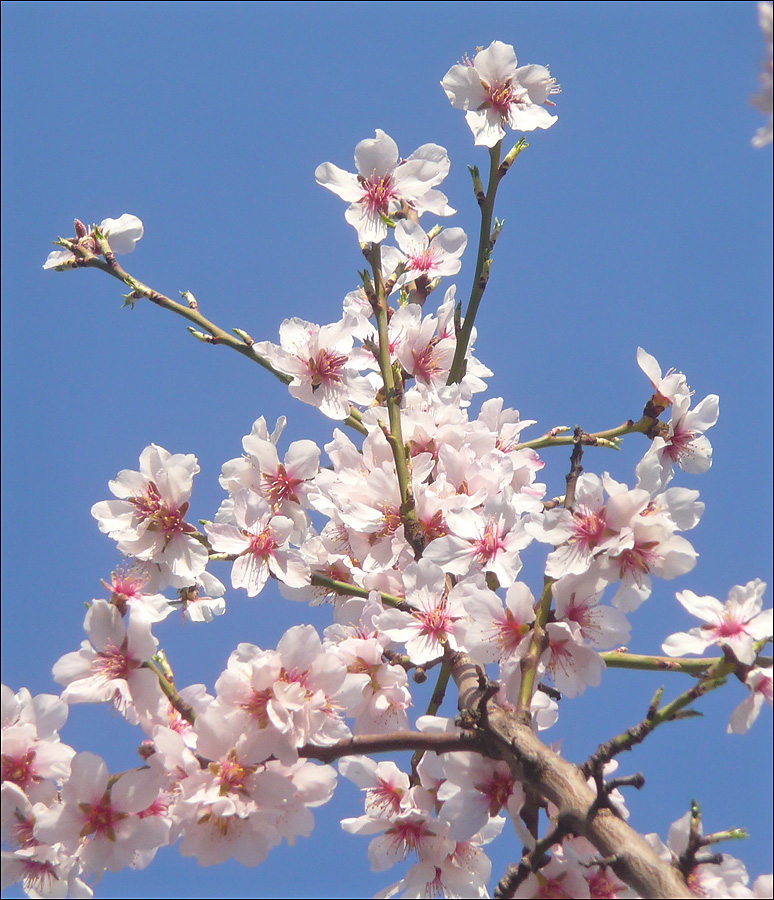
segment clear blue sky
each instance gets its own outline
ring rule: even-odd
[[[448,223],[478,233],[467,163],[486,164],[459,112],[449,107],[438,82],[462,54],[497,39],[513,44],[521,62],[548,64],[562,86],[554,128],[535,134],[502,188],[498,214],[505,222],[479,323],[478,356],[496,371],[489,391],[546,429],[563,423],[595,430],[638,416],[649,391],[634,359],[638,344],[686,374],[697,395],[720,394],[722,418],[711,433],[715,465],[705,477],[676,482],[700,489],[708,510],[690,539],[701,555],[694,573],[661,583],[633,619],[633,651],[657,652],[666,634],[693,625],[673,597],[683,587],[724,598],[731,585],[771,575],[771,148],[754,150],[749,141],[763,118],[749,103],[764,49],[753,2],[709,3],[66,3],[3,3],[3,552],[3,680],[17,690],[55,691],[50,665],[81,642],[83,610],[117,562],[113,543],[100,534],[89,512],[120,468],[133,468],[147,443],[197,455],[201,466],[193,498],[194,518],[211,517],[222,497],[217,475],[258,416],[289,415],[284,445],[305,436],[326,443],[331,424],[312,409],[292,404],[283,387],[237,355],[194,342],[178,319],[146,304],[122,310],[120,285],[97,272],[51,273],[40,268],[57,234],[70,235],[74,215],[90,223],[130,211],[143,219],[147,234],[127,263],[130,272],[170,296],[189,288],[214,321],[274,341],[281,319],[294,315],[322,323],[335,320],[363,262],[339,200],[315,184],[313,170],[326,159],[350,170],[355,143],[382,127],[406,155],[427,141],[448,147],[453,169],[443,188],[460,214]],[[726,718],[747,692],[735,683],[702,703],[707,718],[674,724],[622,761],[623,772],[643,771],[647,788],[628,797],[635,828],[665,833],[694,797],[702,803],[707,831],[746,825],[750,839],[722,849],[744,858],[752,877],[771,869],[771,713],[766,710],[748,738],[725,735]],[[369,873],[365,839],[341,834],[337,820],[362,811],[357,794],[347,783],[332,804],[317,811],[313,837],[277,850],[255,871],[231,865],[206,871],[167,848],[147,872],[107,875],[97,889],[101,897],[361,897],[399,878],[399,871]],[[168,622],[158,631],[181,684],[214,680],[239,640],[270,647],[290,624],[305,620],[324,628],[328,613],[288,603],[268,588],[256,601],[230,591],[227,616],[207,628]],[[687,682],[611,671],[579,702],[567,702],[551,736],[574,761],[642,716],[658,684],[677,694]],[[62,739],[103,754],[114,771],[133,764],[137,736],[107,709],[77,707]],[[632,439],[621,453],[586,454],[585,466],[630,482],[645,443]],[[567,458],[558,451],[546,457],[549,493],[561,493]],[[518,853],[515,840],[501,839],[494,855],[495,878]],[[473,269],[469,252],[457,284],[466,294]]]

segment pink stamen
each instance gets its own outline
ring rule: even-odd
[[[398,196],[391,176],[378,176],[374,173],[369,179],[362,181],[363,193],[363,200],[370,214],[388,215],[390,201]]]
[[[320,350],[316,358],[310,358],[307,363],[308,370],[311,375],[313,390],[322,385],[338,384],[343,381],[342,371],[347,361],[347,357],[325,350]]]
[[[301,479],[295,478],[289,475],[283,465],[279,465],[275,474],[263,473],[262,477],[264,484],[264,489],[272,503],[276,505],[280,503],[284,500],[290,500],[294,502],[299,502],[294,488],[303,483]]]
[[[476,549],[476,559],[482,566],[494,559],[498,552],[506,548],[495,519],[490,519],[487,523],[483,533],[479,538],[474,545]]]

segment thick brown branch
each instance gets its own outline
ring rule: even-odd
[[[692,898],[683,878],[675,868],[661,860],[643,837],[610,810],[598,807],[597,793],[588,785],[580,769],[545,746],[533,731],[528,710],[518,713],[504,708],[488,693],[482,673],[467,655],[449,653],[452,675],[460,693],[460,709],[463,717],[476,723],[476,728],[485,745],[487,755],[498,757],[507,762],[514,775],[557,809],[557,820],[565,828],[588,839],[604,858],[616,858],[612,868],[619,877],[645,898]]]

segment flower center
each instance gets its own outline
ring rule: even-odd
[[[371,214],[388,215],[390,201],[396,198],[397,194],[391,175],[379,176],[374,174],[368,179],[362,181],[363,193],[362,203],[363,201]]]
[[[257,556],[266,557],[273,555],[274,550],[278,547],[268,528],[256,535],[248,532],[244,532],[245,536],[249,539],[249,552]]]
[[[510,80],[502,84],[494,83],[488,87],[488,104],[503,118],[507,118],[511,105],[517,102],[518,97],[512,86]]]
[[[92,804],[83,802],[78,804],[79,808],[85,817],[85,821],[80,833],[81,838],[95,833],[106,835],[110,841],[115,841],[115,827],[119,822],[128,817],[128,813],[114,809],[111,803],[110,793],[108,790],[98,803]]]
[[[441,601],[443,602],[429,610],[416,612],[415,615],[422,625],[422,633],[430,637],[439,642],[443,640],[445,636],[451,629],[452,624],[454,620],[450,615],[445,601]]]
[[[628,575],[638,581],[641,576],[650,572],[653,565],[659,557],[656,552],[657,542],[643,543],[635,542],[634,547],[623,551],[617,558],[620,568],[621,579]]]
[[[427,274],[439,265],[442,260],[443,254],[439,250],[428,245],[417,249],[407,254],[407,258],[411,269]]]
[[[160,493],[157,487],[153,482],[149,482],[144,495],[129,498],[129,502],[134,506],[140,521],[150,520],[147,527],[151,530],[162,532],[168,541],[173,535],[183,531],[190,531],[194,530],[182,521],[188,509],[188,503],[184,503],[179,509],[172,509],[164,504]]]
[[[489,799],[489,810],[491,816],[497,816],[500,810],[507,802],[513,791],[513,786],[514,782],[512,777],[503,773],[494,772],[489,781],[481,785],[478,785],[478,789]]]
[[[573,524],[574,534],[572,540],[585,549],[593,549],[600,543],[604,535],[606,524],[604,510],[594,511],[575,511]]]
[[[126,647],[119,648],[109,643],[103,650],[98,651],[92,666],[94,672],[106,681],[110,681],[115,679],[126,680],[130,669],[137,666],[127,655]]]
[[[2,781],[10,781],[23,790],[27,790],[30,785],[41,780],[32,770],[32,764],[35,758],[35,750],[31,749],[20,756],[14,757],[4,753],[0,760],[0,769],[2,773]]]
[[[515,651],[523,638],[527,634],[530,629],[528,624],[519,622],[515,619],[511,610],[507,609],[505,613],[505,621],[497,623],[497,643],[505,654],[509,654]]]
[[[379,809],[396,813],[400,810],[401,800],[403,794],[403,790],[386,781],[379,779],[377,786],[368,790],[367,795],[368,801],[368,805]]]
[[[414,350],[412,353],[414,361],[413,373],[416,378],[424,383],[429,384],[432,380],[433,376],[440,374],[444,370],[439,355],[436,351],[436,339],[434,339],[419,350]]]
[[[678,430],[669,439],[663,451],[673,463],[678,463],[681,458],[691,453],[690,445],[696,437],[696,433],[689,430]]]
[[[231,792],[247,794],[246,783],[249,777],[255,773],[257,766],[244,766],[237,760],[236,752],[233,748],[226,758],[219,763],[210,763],[210,770],[220,783],[220,794],[225,795]]]
[[[347,361],[345,356],[339,355],[326,350],[320,350],[316,357],[309,359],[307,364],[312,383],[313,391],[322,385],[338,384],[343,381],[342,371]]]
[[[280,464],[276,472],[272,474],[268,473],[262,473],[262,477],[264,490],[273,504],[278,504],[285,500],[290,500],[294,502],[298,502],[298,498],[294,489],[302,483],[302,479],[294,478],[288,474],[284,466]]]
[[[487,523],[483,532],[475,544],[476,552],[476,560],[482,565],[484,565],[492,560],[497,554],[501,550],[506,548],[495,519],[490,519]]]

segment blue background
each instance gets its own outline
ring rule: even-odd
[[[562,86],[554,128],[536,133],[502,186],[497,214],[506,221],[478,324],[477,354],[496,372],[489,392],[539,422],[530,437],[562,423],[597,430],[639,415],[650,387],[634,361],[637,345],[686,373],[697,397],[720,394],[721,422],[710,432],[715,464],[705,477],[674,482],[699,489],[708,511],[689,538],[701,555],[695,571],[671,583],[660,582],[633,620],[632,652],[658,652],[665,635],[695,625],[673,598],[683,587],[724,599],[731,585],[771,575],[771,147],[756,151],[749,141],[763,118],[750,104],[763,51],[755,3],[109,3],[17,3],[3,3],[3,515],[3,682],[37,692],[56,691],[49,668],[81,642],[83,609],[118,562],[113,543],[100,534],[89,512],[120,468],[133,468],[147,443],[197,455],[201,466],[192,501],[193,519],[212,516],[223,495],[216,478],[258,416],[290,418],[281,447],[305,436],[325,444],[332,425],[313,409],[294,404],[280,384],[236,354],[194,342],[179,319],[147,304],[121,310],[121,285],[95,272],[44,273],[41,266],[56,235],[70,236],[74,215],[89,223],[131,211],[145,221],[146,235],[126,264],[130,273],[170,296],[189,288],[214,321],[275,342],[280,321],[294,315],[322,323],[335,320],[363,262],[340,200],[314,183],[313,169],[326,159],[350,171],[354,145],[382,127],[406,156],[425,141],[447,146],[453,169],[443,186],[473,244],[479,227],[466,164],[488,162],[438,84],[451,64],[495,39],[514,44],[521,63],[548,64]],[[744,858],[752,878],[771,869],[771,714],[767,708],[747,738],[725,734],[728,715],[748,692],[736,682],[701,702],[707,717],[662,728],[622,763],[622,772],[644,771],[647,787],[627,795],[635,828],[663,835],[695,797],[702,804],[707,832],[747,825],[750,839],[721,849]],[[400,871],[370,874],[365,839],[341,834],[337,820],[363,811],[356,790],[344,779],[333,803],[315,811],[316,831],[294,848],[278,847],[256,871],[230,864],[207,870],[165,848],[147,871],[106,875],[96,890],[101,897],[362,897],[398,879]],[[237,641],[270,646],[295,622],[329,623],[329,608],[310,610],[285,601],[270,587],[254,600],[229,590],[227,615],[206,628],[169,620],[157,630],[181,685],[201,681],[212,686]],[[641,717],[660,683],[670,697],[688,686],[686,678],[608,671],[600,688],[563,705],[559,723],[547,736],[574,762]],[[103,754],[113,771],[136,764],[139,735],[106,708],[73,707],[63,740]],[[621,452],[586,453],[585,468],[629,481],[646,444],[634,436]],[[568,455],[544,451],[549,495],[561,494]],[[505,834],[493,852],[495,880],[518,853],[516,838]],[[469,248],[458,284],[462,297],[469,291],[474,248]],[[525,553],[525,572],[535,590],[541,555]]]

